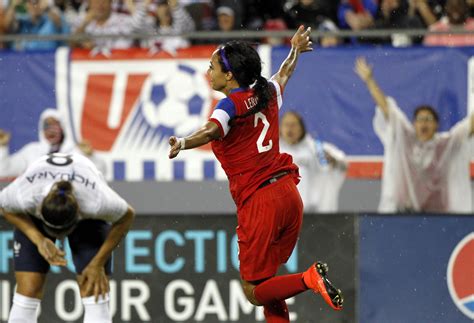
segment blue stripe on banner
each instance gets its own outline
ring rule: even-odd
[[[185,165],[184,161],[175,161],[173,164],[173,173],[174,171],[173,178],[176,180],[184,180],[184,173]]]
[[[125,180],[125,162],[123,161],[114,161],[113,165],[114,179],[115,180]]]
[[[211,160],[212,161],[205,161],[204,164],[204,179],[208,180],[209,179],[215,180],[215,162]]]
[[[155,180],[155,162],[153,161],[144,161],[143,166],[143,176],[144,180]]]

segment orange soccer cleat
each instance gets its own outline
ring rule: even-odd
[[[330,306],[335,310],[342,310],[343,306],[343,296],[341,290],[334,287],[332,283],[326,277],[328,270],[327,264],[321,262],[317,262],[309,267],[307,271],[303,273],[303,278],[304,282],[308,288],[312,289],[316,293],[320,293],[326,303]]]

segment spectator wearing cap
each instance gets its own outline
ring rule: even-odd
[[[334,47],[338,46],[342,43],[342,39],[340,37],[333,35],[324,35],[319,39],[319,43],[321,47]],[[336,25],[332,20],[326,19],[319,25],[318,30],[318,31],[327,32],[335,32],[339,31],[338,27]]]
[[[231,31],[235,29],[235,11],[231,7],[225,6],[220,6],[222,7],[217,8],[216,12],[217,16],[217,22],[219,30],[226,32],[227,31]]]
[[[54,4],[52,0],[26,0],[26,13],[18,13],[17,8],[23,4],[23,0],[12,0],[5,13],[4,25],[9,32],[13,33],[26,34],[43,35],[64,34],[69,32],[69,28],[61,12]],[[13,44],[14,48],[20,50],[47,50],[54,49],[62,43],[56,41],[19,41]]]
[[[224,8],[228,7],[228,8],[232,9],[233,13],[234,21],[234,29],[239,29],[243,28],[243,21],[244,13],[246,9],[245,4],[245,0],[238,0],[240,1],[232,0],[215,0],[214,5],[216,9],[220,8]],[[217,9],[216,11],[216,18],[217,16]]]
[[[216,9],[217,23],[217,30],[224,34],[228,32],[236,30],[235,19],[235,13],[234,9],[228,6],[221,6]],[[201,41],[201,43],[214,44],[219,44],[234,40],[234,38],[230,38],[224,37],[226,38],[218,38]]]

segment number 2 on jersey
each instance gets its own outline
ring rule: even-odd
[[[267,119],[265,115],[261,112],[259,112],[255,114],[254,123],[254,127],[257,127],[259,119],[260,121],[261,119],[264,126],[257,140],[257,144],[258,152],[261,153],[269,151],[273,147],[273,143],[272,140],[269,140],[268,145],[264,146],[263,143],[266,135],[270,126],[270,124]]]

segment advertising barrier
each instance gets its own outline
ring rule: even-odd
[[[264,321],[262,309],[257,309],[247,301],[241,288],[238,270],[238,253],[235,232],[236,220],[234,216],[138,216],[132,228],[114,255],[114,272],[111,283],[111,309],[114,314],[114,322],[152,322],[156,323],[177,322],[254,322]],[[326,305],[320,296],[308,291],[288,301],[291,318],[297,322],[355,322],[355,253],[354,215],[306,215],[298,244],[288,263],[282,268],[282,272],[297,273],[305,270],[315,261],[320,259],[330,264],[330,277],[345,292],[345,311],[335,312]],[[53,268],[49,274],[39,322],[57,323],[62,322],[82,322],[82,306],[74,278],[71,258],[67,257],[69,266],[65,268]],[[0,218],[0,322],[6,322],[14,288],[13,261],[15,246],[10,225]]]
[[[359,296],[358,300],[359,322],[370,323],[382,322],[387,323],[464,323],[472,322],[474,318],[474,216],[427,215],[367,215],[359,217]]]

